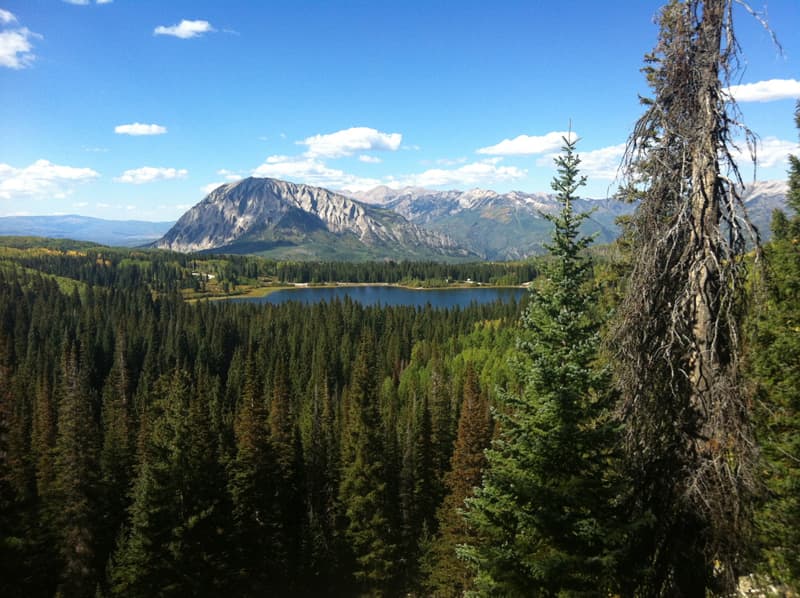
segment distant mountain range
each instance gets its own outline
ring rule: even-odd
[[[549,241],[551,225],[541,214],[555,214],[561,207],[554,194],[513,192],[501,194],[488,190],[475,189],[468,191],[436,191],[411,187],[400,189],[379,187],[367,192],[350,194],[363,201],[383,206],[399,213],[415,224],[437,231],[446,231],[454,240],[476,252],[485,259],[496,260],[520,259],[543,251],[543,244]],[[618,217],[634,212],[635,205],[611,199],[580,199],[573,204],[578,211],[591,213],[584,226],[584,234],[594,234],[598,243],[610,242],[618,236],[619,230],[615,222]],[[787,184],[782,181],[755,182],[747,187],[743,199],[751,219],[761,233],[762,239],[768,237],[772,211],[777,208],[786,209]]]
[[[367,192],[343,193],[271,179],[250,178],[219,187],[175,222],[112,221],[80,216],[33,216],[0,218],[0,235],[25,235],[75,239],[120,246],[151,246],[180,251],[204,251],[262,255],[279,259],[361,260],[366,259],[481,259],[498,260],[519,259],[542,251],[552,229],[542,214],[558,212],[560,205],[553,194],[512,192],[502,194],[487,190],[436,191],[419,188],[390,189],[382,186]],[[749,184],[743,198],[751,218],[764,239],[768,238],[771,215],[775,208],[786,209],[787,184],[782,180]],[[597,242],[611,242],[618,234],[615,218],[633,212],[635,206],[610,199],[576,201],[577,210],[592,211],[584,232],[596,235]]]
[[[0,217],[0,235],[34,236],[89,241],[111,246],[142,246],[153,242],[163,236],[174,223],[170,222],[155,222],[131,220],[122,221],[101,219],[75,215],[60,215],[58,216],[28,216]]]
[[[394,189],[380,187],[366,193],[353,195],[366,202],[377,203],[402,215],[415,224],[435,231],[446,232],[458,242],[476,252],[484,259],[495,260],[520,259],[530,255],[544,252],[543,244],[549,240],[551,225],[541,214],[555,214],[562,208],[554,195],[545,193],[525,193],[514,191],[503,194],[488,190],[475,189],[468,191],[434,191],[417,188]],[[633,205],[614,200],[581,200],[574,204],[578,211],[590,211],[591,215],[584,227],[585,234],[594,234],[598,243],[611,242],[618,234],[615,218],[633,211]]]

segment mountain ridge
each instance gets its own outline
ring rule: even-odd
[[[555,214],[561,207],[553,193],[512,191],[503,193],[477,188],[465,191],[449,190],[441,191],[410,187],[395,189],[383,186],[366,192],[348,192],[355,198],[373,202],[396,211],[412,222],[433,230],[446,231],[457,241],[469,247],[485,259],[501,260],[520,259],[542,252],[549,238],[550,224],[541,214]],[[595,199],[581,198],[573,203],[577,211],[591,213],[582,229],[583,234],[594,235],[597,242],[603,243],[613,241],[620,233],[615,219],[632,213],[637,205],[610,198]],[[784,180],[754,182],[746,186],[742,198],[751,219],[766,240],[769,236],[769,227],[772,211],[776,208],[786,209],[787,184]]]
[[[325,247],[329,245],[332,251],[353,252],[388,258],[394,256],[460,258],[468,257],[472,254],[443,233],[424,229],[409,222],[397,212],[367,204],[327,189],[267,178],[250,178],[220,186],[184,214],[176,223],[154,246],[160,248],[184,252],[237,250],[237,246],[244,244],[253,252],[267,254],[271,252],[286,253],[288,247],[301,249],[304,243],[308,248],[320,243],[320,249],[316,253],[326,253]]]

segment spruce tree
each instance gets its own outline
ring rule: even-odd
[[[762,449],[763,470],[766,475],[767,494],[756,515],[761,562],[759,568],[772,578],[795,588],[800,587],[800,452],[800,339],[797,332],[800,325],[800,180],[800,158],[792,155],[790,159],[788,204],[794,211],[792,218],[774,218],[772,223],[783,221],[786,227],[782,236],[775,229],[773,240],[765,250],[771,268],[766,300],[758,311],[751,353],[752,369],[760,389],[759,439]],[[800,130],[800,101],[795,112],[797,126]]]
[[[218,490],[223,487],[208,415],[208,405],[197,400],[189,375],[181,370],[175,370],[171,376],[164,375],[157,384],[159,397],[152,408],[147,435],[142,444],[129,514],[130,528],[114,555],[110,572],[112,594],[123,596],[152,596],[217,595],[225,578],[226,570],[222,556],[223,545],[222,541],[224,498]]]
[[[65,596],[93,596],[98,579],[97,546],[97,522],[99,501],[98,458],[99,449],[98,432],[92,410],[92,398],[83,363],[79,363],[78,350],[70,342],[64,349],[61,368],[62,380],[54,458],[55,474],[48,498],[54,523],[62,565],[58,594]]]
[[[358,591],[368,595],[384,595],[393,577],[393,553],[392,532],[387,515],[387,496],[384,469],[381,424],[379,414],[374,341],[369,333],[364,332],[354,364],[349,391],[349,405],[347,437],[344,442],[342,460],[342,477],[339,490],[339,503],[343,521],[343,533],[346,549],[353,557],[352,572]]]
[[[437,513],[438,531],[422,566],[427,575],[424,586],[429,594],[438,598],[460,597],[471,585],[471,575],[465,563],[457,558],[456,549],[458,545],[468,543],[472,537],[463,516],[465,500],[473,495],[474,489],[480,485],[486,461],[484,452],[489,446],[492,434],[492,424],[488,402],[480,389],[474,368],[470,362],[466,370],[458,429],[449,472],[445,476],[446,496]]]
[[[235,548],[233,552],[236,587],[239,593],[264,593],[274,588],[273,581],[280,572],[275,570],[275,564],[273,541],[278,525],[273,507],[275,490],[274,474],[276,469],[269,441],[269,431],[265,398],[257,377],[255,359],[251,350],[246,359],[244,383],[234,425],[236,444],[236,455],[229,468],[228,487],[231,496],[234,530],[233,537]]]
[[[609,481],[609,460],[613,453],[614,433],[609,416],[610,393],[608,371],[597,365],[599,321],[592,310],[598,293],[592,286],[592,263],[583,253],[591,239],[580,234],[579,227],[589,214],[576,212],[573,203],[586,178],[580,176],[574,140],[566,139],[562,155],[555,159],[558,173],[552,185],[562,206],[558,214],[547,217],[554,225],[553,241],[547,247],[553,260],[540,279],[541,287],[531,289],[530,299],[522,319],[516,368],[523,391],[501,393],[497,416],[501,434],[487,453],[488,465],[482,485],[468,501],[467,520],[477,537],[460,551],[475,572],[475,595],[530,596],[553,596],[560,593],[604,596],[611,593],[615,530],[611,504],[615,489]]]

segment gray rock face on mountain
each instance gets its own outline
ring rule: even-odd
[[[345,255],[341,247],[346,246],[349,254],[365,257],[467,257],[471,254],[445,234],[420,228],[393,211],[364,204],[351,198],[325,189],[265,178],[248,178],[238,182],[221,186],[184,214],[167,234],[155,243],[156,247],[184,252],[208,250],[226,250],[268,254],[277,247],[291,255],[291,247],[315,247],[314,252],[300,257],[324,259],[329,248],[327,257]]]

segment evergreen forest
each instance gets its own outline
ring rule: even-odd
[[[631,596],[695,597],[734,595],[744,582],[775,595],[795,595],[800,582],[800,158],[790,157],[788,211],[773,214],[772,241],[762,246],[743,213],[738,191],[742,183],[729,149],[738,120],[724,89],[737,63],[731,0],[670,0],[660,13],[660,37],[643,70],[653,92],[627,145],[625,194],[640,204],[615,243],[597,248],[580,230],[588,214],[572,210],[584,184],[577,140],[565,138],[552,183],[562,210],[549,218],[553,233],[546,256],[517,263],[289,263],[244,256],[188,255],[37,238],[0,238],[0,595],[9,597],[292,596]],[[525,300],[457,308],[366,307],[354,302],[262,304],[208,300],[260,285],[341,281],[439,286],[465,280],[498,285],[530,284]],[[794,117],[800,131],[800,101]]]

